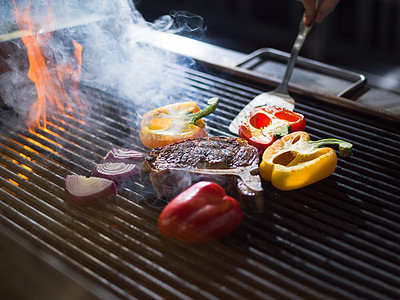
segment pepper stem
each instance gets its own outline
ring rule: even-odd
[[[313,144],[314,148],[318,148],[322,146],[329,145],[338,145],[339,147],[339,154],[343,157],[350,157],[352,154],[352,144],[348,142],[338,139],[333,138],[329,138],[327,139],[323,139],[315,141],[307,141],[307,143]]]
[[[215,97],[211,98],[208,101],[209,106],[208,106],[202,110],[199,111],[195,113],[190,113],[188,114],[189,120],[189,124],[195,124],[196,121],[214,112],[218,105],[219,101],[219,99]]]

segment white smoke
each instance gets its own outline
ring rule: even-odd
[[[71,1],[49,0],[32,0],[30,14],[39,38],[41,32],[49,31],[47,19],[53,16],[55,21],[55,37],[61,41],[50,44],[50,55],[63,56],[63,60],[71,59],[71,64],[76,64],[75,58],[71,55],[72,49],[71,41],[76,40],[83,46],[82,71],[80,82],[125,98],[140,106],[147,107],[164,104],[177,96],[176,83],[166,71],[164,65],[177,62],[178,58],[175,54],[161,49],[142,40],[146,40],[151,32],[188,33],[204,30],[203,21],[201,17],[181,12],[173,12],[169,15],[163,16],[151,23],[146,21],[130,0],[95,0],[91,1],[75,0]],[[3,27],[0,38],[17,36],[12,40],[12,49],[3,61],[11,71],[0,74],[0,96],[7,105],[12,107],[19,115],[25,116],[29,106],[36,98],[35,88],[26,76],[27,70],[26,60],[20,58],[18,52],[25,53],[24,45],[18,37],[19,29],[13,17],[15,9],[13,3],[0,9],[0,23]],[[23,10],[29,5],[29,0],[15,0],[17,9]],[[184,63],[194,63],[189,60]]]

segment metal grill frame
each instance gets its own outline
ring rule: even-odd
[[[318,93],[291,85],[290,91],[297,101],[296,110],[307,117],[307,130],[314,139],[334,136],[354,143],[354,156],[349,159],[339,159],[336,171],[328,178],[309,187],[290,192],[281,192],[265,183],[266,207],[264,213],[259,215],[246,214],[242,226],[230,235],[216,242],[200,245],[188,245],[166,239],[159,234],[156,223],[160,208],[152,207],[147,188],[138,181],[120,188],[116,202],[104,206],[81,208],[65,202],[63,186],[65,175],[72,173],[86,175],[93,165],[100,162],[107,151],[115,146],[147,151],[138,141],[138,128],[131,127],[137,107],[123,99],[95,91],[106,100],[91,109],[97,114],[88,115],[85,126],[72,116],[58,116],[50,126],[51,132],[39,131],[40,135],[35,135],[22,126],[3,124],[0,139],[0,222],[16,234],[119,298],[143,298],[250,299],[282,298],[291,299],[395,298],[400,296],[399,246],[400,218],[399,185],[398,171],[400,167],[400,132],[389,131],[400,124],[397,116],[374,110],[339,97]],[[195,69],[167,65],[167,73],[177,77],[177,88],[187,100],[194,97],[204,106],[208,98],[218,96],[221,100],[218,112],[205,118],[210,135],[229,135],[228,125],[238,111],[258,93],[277,84],[272,79],[238,68],[228,68],[199,61]],[[124,110],[114,108],[121,105],[126,105]]]

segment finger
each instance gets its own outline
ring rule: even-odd
[[[303,21],[305,25],[310,26],[313,21],[316,13],[315,6],[315,0],[299,0],[299,2],[302,2],[305,10],[304,15]]]
[[[334,0],[326,1],[326,0],[321,3],[315,17],[315,22],[319,23],[323,21],[330,13],[332,13],[335,8],[340,1],[341,0]]]

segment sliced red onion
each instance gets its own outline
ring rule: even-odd
[[[114,200],[117,194],[116,184],[111,180],[106,179],[97,177],[88,177],[77,175],[67,175],[65,181],[65,191],[68,199],[75,204],[84,206],[106,202]]]
[[[121,148],[112,148],[106,155],[104,158],[104,162],[120,162],[136,164],[141,163],[143,162],[146,156],[146,154],[144,154],[138,151],[129,149]]]
[[[91,171],[91,175],[94,176],[108,179],[117,182],[121,182],[129,180],[134,178],[140,175],[140,168],[135,164],[128,164],[120,162],[108,162],[103,164],[96,164]]]

